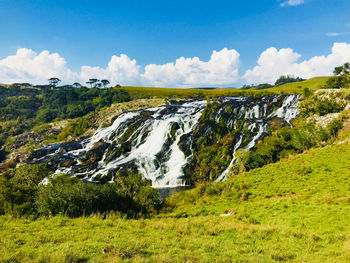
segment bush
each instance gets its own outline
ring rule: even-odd
[[[66,127],[57,135],[57,139],[60,141],[62,141],[66,139],[70,136],[72,136],[77,137],[81,135],[88,129],[89,125],[89,115],[86,116],[73,121],[70,121]]]
[[[300,104],[300,115],[304,117],[311,116],[309,115],[317,114],[321,116],[331,113],[335,113],[340,111],[344,109],[346,105],[346,103],[342,100],[338,100],[326,97],[323,97],[316,95],[303,100]]]
[[[160,204],[159,194],[158,191],[150,187],[140,175],[135,174],[125,177],[122,183],[110,183],[97,185],[83,182],[82,180],[66,175],[60,175],[50,179],[48,184],[40,186],[35,202],[40,215],[51,216],[59,214],[63,214],[72,217],[76,217],[98,213],[103,213],[111,211],[115,211],[127,213],[132,216],[141,213],[145,214],[157,210]]]
[[[317,126],[313,123],[304,123],[299,127],[292,128],[288,126],[279,129],[269,136],[258,142],[255,148],[255,151],[249,151],[241,149],[236,152],[237,163],[233,172],[238,173],[260,167],[268,163],[273,163],[291,154],[300,153],[313,147],[321,145],[332,137],[336,137],[338,131],[342,126],[342,120],[335,120],[329,124],[326,129]]]
[[[24,165],[0,175],[0,209],[4,213],[15,215],[15,216],[28,215],[32,214],[36,212],[35,202],[35,198],[39,183],[46,177],[48,176],[50,172],[46,166],[46,164],[38,164],[34,165]]]
[[[122,210],[125,200],[118,194],[118,190],[115,184],[96,185],[85,183],[79,179],[66,175],[60,175],[62,176],[57,176],[51,179],[47,185],[40,185],[38,193],[35,202],[40,215],[52,215],[63,214],[72,217],[76,217],[84,215],[88,215],[94,213],[101,213],[113,210],[118,211]]]
[[[266,162],[262,157],[262,156],[258,154],[254,151],[252,151],[244,149],[239,149],[235,154],[236,159],[236,163],[234,167],[231,169],[233,169],[233,173],[236,174],[244,172],[253,169],[263,166]]]
[[[326,127],[329,134],[334,138],[336,138],[338,134],[338,131],[343,127],[343,123],[342,120],[338,119],[335,119],[333,120],[329,123],[328,123],[327,127]]]
[[[335,76],[329,78],[326,83],[324,87],[325,88],[333,89],[348,88],[350,85],[350,63],[348,62],[346,63],[344,63],[344,65],[336,67],[335,66],[334,73]]]
[[[275,85],[277,87],[287,83],[289,83],[303,81],[305,80],[303,79],[298,77],[296,78],[293,76],[287,75],[283,75],[281,76],[276,80]]]

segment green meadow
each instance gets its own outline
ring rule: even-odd
[[[272,88],[259,90],[251,89],[246,90],[230,88],[206,89],[189,89],[167,88],[141,87],[125,86],[121,88],[129,93],[131,97],[135,99],[156,97],[171,98],[182,98],[203,96],[204,97],[231,96],[258,96],[270,94],[291,93],[298,93],[302,95],[304,88],[309,88],[310,91],[314,91],[321,88],[327,81],[328,77],[316,77],[304,81],[284,84],[278,87],[274,87]]]
[[[0,217],[0,262],[189,262],[279,262],[283,261],[296,262],[346,262],[350,260],[350,221],[347,217],[350,213],[350,144],[344,143],[311,150],[299,155],[291,156],[276,163],[233,177],[221,184],[208,183],[170,197],[167,201],[167,208],[151,219],[128,220],[115,213],[104,217],[98,215],[73,219],[59,216],[51,218],[41,218],[36,220],[11,218],[6,216]]]

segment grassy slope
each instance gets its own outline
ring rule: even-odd
[[[349,163],[350,159],[350,145],[344,144],[314,150],[250,172],[220,184],[202,185],[192,190],[183,192],[170,198],[168,202],[171,208],[161,213],[158,218],[147,220],[125,220],[115,216],[110,216],[105,219],[98,217],[71,219],[60,217],[33,221],[0,217],[0,262],[36,262],[48,261],[59,262],[94,262],[122,260],[126,261],[193,262],[211,262],[215,260],[219,262],[241,261],[266,262],[283,261],[306,262],[322,262],[329,261],[344,262],[350,260],[350,221],[347,217],[350,211]],[[186,90],[136,87],[124,87],[134,98],[161,97],[186,97],[201,94],[208,97],[220,95],[249,95],[267,93],[302,93],[305,86],[314,91],[321,87],[328,78],[320,77],[267,90],[257,91],[247,91],[227,89],[207,90],[190,89]],[[108,254],[102,254],[102,248],[108,248]],[[225,213],[229,216],[219,216]]]
[[[77,262],[72,259],[95,262],[119,260],[142,262],[147,261],[156,262],[212,262],[216,260],[220,262],[270,262],[281,261],[304,262],[345,262],[350,260],[350,221],[348,217],[350,213],[350,145],[346,143],[313,150],[252,171],[219,184],[210,184],[183,192],[170,198],[168,202],[173,207],[172,211],[164,212],[157,218],[146,220],[125,220],[113,215],[104,219],[97,217],[70,219],[62,217],[32,221],[0,217],[0,260],[37,261],[44,260]],[[107,248],[108,254],[102,254],[102,248]],[[229,216],[219,216],[223,213],[230,214]]]
[[[312,91],[314,91],[321,88],[326,82],[329,77],[316,77],[300,82],[288,83],[276,88],[271,88],[272,91],[284,91],[287,93],[302,93],[304,88],[308,88]]]
[[[198,89],[181,89],[142,87],[130,87],[132,86],[121,87],[124,89],[134,98],[155,97],[153,96],[162,97],[184,97],[195,96],[199,94],[204,95],[202,96],[212,97],[224,95],[234,96],[245,95],[257,95],[265,93],[279,93],[283,92],[288,93],[302,93],[304,88],[308,88],[313,91],[318,89],[322,87],[328,78],[329,77],[315,77],[301,82],[291,83],[286,84],[279,87],[269,89],[259,90],[252,90],[228,89],[216,89],[212,90]]]

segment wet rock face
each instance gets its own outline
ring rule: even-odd
[[[109,146],[111,144],[104,142],[97,142],[92,145],[92,146],[83,156],[80,160],[82,166],[90,166],[97,167],[97,163],[103,158],[105,151]]]
[[[207,101],[190,101],[144,110],[124,113],[117,118],[111,126],[96,131],[93,136],[82,141],[51,145],[33,152],[28,161],[32,163],[45,162],[49,163],[56,172],[68,173],[90,181],[99,182],[106,182],[114,180],[128,171],[141,173],[146,179],[152,180],[154,187],[171,187],[191,184],[195,181],[225,179],[227,169],[234,163],[233,153],[240,148],[251,149],[259,139],[268,134],[269,125],[290,125],[290,121],[297,116],[297,109],[294,105],[298,100],[298,95],[274,95],[261,98],[241,97],[224,98],[207,103]]]

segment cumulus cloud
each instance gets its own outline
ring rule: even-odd
[[[180,57],[182,58],[177,59],[175,63],[169,63],[161,65],[150,64],[145,67],[145,71],[142,77],[145,82],[159,86],[176,86],[225,85],[236,83],[238,81],[239,77],[238,71],[240,54],[236,50],[224,48],[220,51],[213,51],[213,52],[208,62],[202,61],[197,57],[189,58]]]
[[[335,67],[344,63],[350,60],[350,45],[346,43],[334,43],[331,52],[328,56],[316,56],[308,60],[305,60],[299,63],[298,62],[301,56],[301,55],[295,52],[291,49],[282,49],[278,50],[273,47],[269,48],[262,53],[259,58],[256,66],[252,69],[247,70],[243,77],[248,83],[262,83],[264,82],[273,83],[279,76],[288,74],[305,78],[309,78],[317,76],[331,75],[334,68]]]
[[[58,53],[51,53],[46,50],[38,54],[32,50],[25,48],[21,48],[17,50],[16,55],[9,56],[1,60],[0,61],[0,80],[3,82],[13,83],[16,82],[24,82],[41,83],[46,82],[49,77],[54,76],[64,79],[68,80],[72,80],[76,78],[76,74],[67,68],[65,59],[61,57]]]
[[[118,56],[113,55],[108,63],[107,67],[82,66],[80,72],[73,72],[67,67],[65,59],[58,54],[45,51],[38,54],[32,50],[24,48],[20,48],[15,55],[9,56],[0,61],[0,82],[10,83],[19,82],[29,82],[35,84],[39,84],[46,83],[48,78],[55,76],[59,78],[65,83],[71,83],[77,81],[83,83],[91,78],[106,79],[110,80],[112,84],[133,85],[146,85],[172,87],[184,87],[190,85],[196,86],[203,85],[226,85],[235,83],[239,78],[238,70],[239,64],[239,53],[235,50],[230,50],[225,48],[220,51],[213,51],[209,61],[201,61],[198,57],[188,58],[180,57],[175,63],[171,63],[160,65],[151,64],[142,69],[137,63],[135,59],[130,59],[125,53]],[[139,71],[143,69],[143,73]]]
[[[35,84],[47,83],[47,79],[51,77],[59,77],[63,83],[71,83],[76,82],[85,83],[89,78],[108,79],[112,84],[131,85],[144,85],[167,87],[225,86],[236,85],[244,81],[249,84],[256,83],[272,83],[281,75],[288,74],[305,78],[317,76],[331,75],[334,67],[350,60],[350,45],[346,43],[334,43],[330,54],[323,56],[316,56],[307,60],[300,61],[301,55],[289,48],[278,49],[271,47],[262,52],[255,67],[247,70],[241,78],[239,73],[240,55],[236,50],[225,48],[219,51],[213,51],[208,61],[204,61],[197,57],[189,58],[180,57],[174,62],[159,65],[151,64],[142,67],[138,65],[135,59],[131,59],[126,55],[112,56],[106,67],[82,66],[79,72],[74,72],[68,68],[65,59],[57,53],[51,53],[45,50],[40,53],[24,48],[19,48],[15,54],[0,60],[0,82],[6,83],[23,82],[29,82]]]
[[[279,5],[284,6],[295,6],[299,5],[304,4],[304,0],[288,0],[283,2]]]
[[[136,60],[131,60],[126,54],[122,54],[118,56],[113,55],[110,60],[108,64],[107,68],[96,67],[86,66],[82,66],[79,76],[81,80],[86,80],[91,78],[106,79],[110,80],[112,84],[119,83],[134,85],[140,83],[140,76],[139,69],[140,67],[136,64]]]

